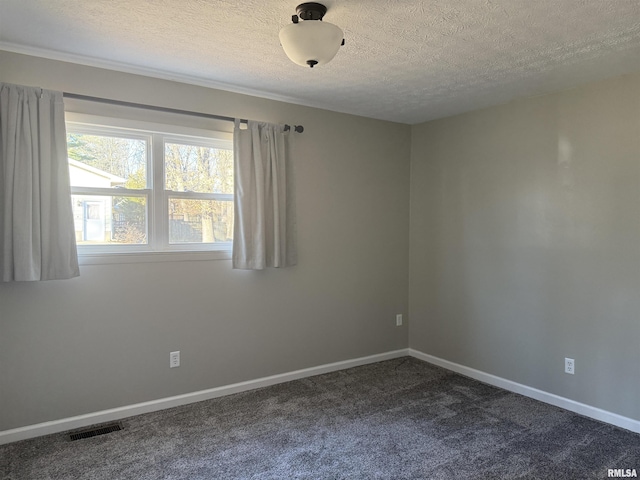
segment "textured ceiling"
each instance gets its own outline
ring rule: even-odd
[[[365,116],[412,124],[511,100],[517,97],[546,93],[621,74],[640,71],[640,0],[441,0],[419,1],[383,0],[326,0],[328,12],[324,19],[343,28],[346,44],[329,64],[309,70],[289,62],[279,44],[278,33],[295,12],[296,0],[246,0],[242,2],[226,0],[0,0],[0,49],[135,72]]]

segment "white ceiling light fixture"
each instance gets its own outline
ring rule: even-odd
[[[292,19],[293,23],[281,28],[279,35],[281,44],[288,57],[295,63],[302,66],[308,66],[312,68],[316,65],[323,65],[332,60],[344,42],[343,33],[341,29],[335,25],[321,21],[327,10],[323,4],[312,2],[299,4],[296,9],[297,15],[293,15]]]

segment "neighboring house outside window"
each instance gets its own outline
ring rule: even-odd
[[[75,227],[76,241],[79,245],[95,242],[100,243],[106,243],[117,237],[113,220],[111,203],[106,196],[74,195],[72,204]],[[71,185],[84,186],[94,188],[114,188],[124,186],[126,179],[93,167],[73,159],[69,159],[69,168]]]

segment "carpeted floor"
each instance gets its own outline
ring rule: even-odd
[[[640,436],[467,378],[409,357],[405,357],[216,399],[125,419],[123,431],[72,442],[63,433],[0,446],[0,476],[1,480],[80,479],[102,480],[253,479],[606,479],[610,468],[636,469],[640,475]]]

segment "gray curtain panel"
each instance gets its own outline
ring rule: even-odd
[[[290,156],[290,132],[284,132],[284,126],[250,121],[245,130],[237,119],[234,131],[234,190],[234,231],[232,264],[234,269],[262,270],[268,267],[289,267],[297,264],[295,204],[295,192],[293,174],[293,167]]]
[[[64,109],[62,93],[22,86],[0,83],[0,274],[3,281],[31,281],[73,278],[79,275],[70,193]]]

